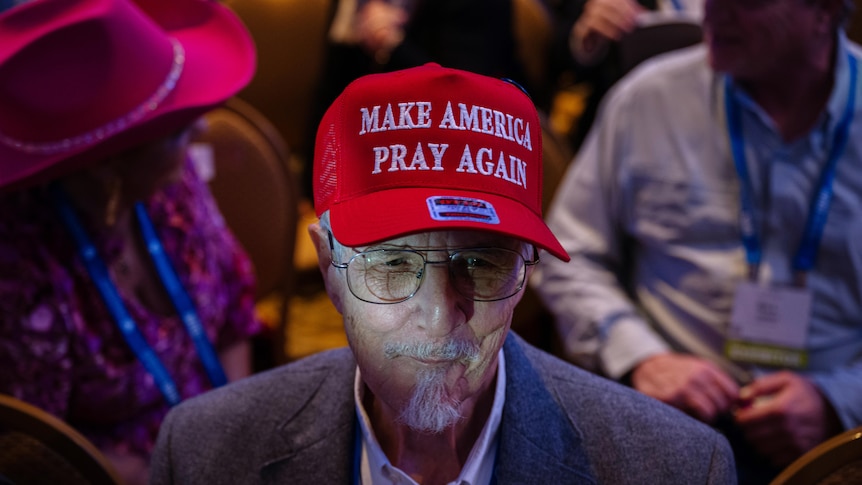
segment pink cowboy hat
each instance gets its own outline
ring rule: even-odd
[[[235,14],[214,0],[34,0],[0,13],[0,190],[19,188],[56,178],[85,167],[144,142],[174,133],[241,90],[251,79],[255,69],[255,51],[251,36]]]

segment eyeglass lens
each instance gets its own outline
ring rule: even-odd
[[[500,248],[483,248],[477,249],[460,250],[451,254],[446,261],[427,261],[423,254],[417,251],[380,249],[367,251],[355,255],[348,263],[347,277],[350,290],[359,299],[374,303],[396,303],[411,298],[418,290],[424,277],[426,264],[439,264],[448,263],[450,282],[461,295],[476,301],[493,301],[510,297],[520,290],[524,282],[526,265],[523,257],[517,252]]]

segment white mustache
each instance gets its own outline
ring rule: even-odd
[[[460,340],[451,340],[441,344],[435,343],[386,343],[384,346],[384,356],[388,359],[393,359],[402,356],[410,357],[422,360],[456,360],[466,362],[473,362],[479,359],[479,346],[471,342]]]

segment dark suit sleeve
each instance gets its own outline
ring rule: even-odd
[[[709,467],[707,483],[713,485],[720,485],[733,484],[737,483],[736,467],[733,458],[733,453],[727,440],[723,435],[717,434],[715,436],[711,462]]]
[[[149,485],[166,485],[174,483],[172,469],[172,438],[176,420],[177,413],[172,410],[163,422],[160,428],[156,445],[151,460]]]

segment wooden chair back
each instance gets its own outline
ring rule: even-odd
[[[624,36],[619,42],[619,54],[621,73],[625,74],[647,59],[663,53],[689,46],[702,42],[702,28],[699,23],[686,19],[670,20],[654,24],[639,26],[630,33]]]
[[[275,299],[279,307],[273,333],[273,365],[285,362],[283,341],[289,302],[295,286],[294,255],[299,214],[298,203],[298,184],[296,172],[289,165],[289,152],[286,142],[271,122],[254,107],[238,98],[232,98],[225,105],[205,114],[206,127],[194,142],[210,147],[213,173],[209,183],[211,191],[228,226],[247,252],[254,266],[257,280],[257,301],[269,298]]]
[[[24,484],[121,485],[121,480],[108,460],[89,440],[60,419],[34,406],[8,395],[0,394],[0,479],[0,483]]]
[[[772,481],[770,485],[845,485],[862,484],[862,427],[858,427],[842,433],[822,443],[806,453],[795,461],[785,469]]]

